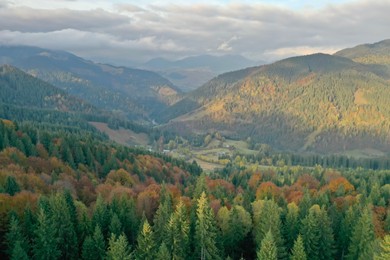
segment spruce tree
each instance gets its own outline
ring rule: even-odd
[[[167,247],[165,243],[163,242],[159,248],[159,249],[156,256],[156,260],[162,260],[177,259],[181,259],[179,258],[172,258]]]
[[[311,207],[308,214],[302,221],[301,230],[300,232],[302,235],[303,240],[305,248],[305,251],[307,255],[308,259],[312,259],[315,260],[319,259],[319,247],[320,233],[319,229],[320,229],[317,217],[320,211],[319,205],[315,205]]]
[[[195,232],[196,254],[201,260],[212,259],[220,259],[219,253],[216,244],[217,232],[216,227],[216,223],[214,215],[208,203],[205,192],[202,192],[199,199],[198,199],[196,215],[197,216],[196,223]]]
[[[111,236],[109,240],[109,244],[107,252],[107,256],[106,259],[109,260],[131,260],[132,258],[129,247],[128,242],[125,236],[122,234],[118,237],[117,237],[113,234],[111,234]],[[143,259],[147,259],[149,258],[145,258]]]
[[[375,239],[373,222],[370,207],[365,207],[360,217],[356,223],[353,230],[348,252],[347,259],[352,260],[356,260],[373,259],[373,243]]]
[[[37,219],[37,225],[35,231],[35,235],[33,247],[33,253],[34,259],[39,259],[52,260],[59,259],[61,253],[58,247],[57,239],[55,236],[55,231],[52,224],[48,218],[43,208],[40,208]]]
[[[76,259],[79,251],[78,248],[77,236],[72,218],[71,209],[69,208],[66,200],[64,194],[57,194],[50,198],[50,206],[51,212],[50,217],[50,221],[55,232],[55,238],[57,242],[58,248],[61,252],[61,259]]]
[[[172,206],[171,197],[169,193],[166,189],[166,185],[163,185],[161,192],[160,204],[155,214],[153,222],[154,223],[153,228],[155,239],[156,244],[160,245],[163,242],[167,232],[167,224],[169,220],[172,210]]]
[[[14,176],[7,176],[6,180],[5,181],[5,187],[4,185],[5,192],[12,196],[13,196],[17,193],[20,192],[20,187],[16,180]]]
[[[380,244],[380,252],[374,256],[374,259],[377,260],[386,260],[390,259],[390,235],[386,235],[383,239]]]
[[[176,208],[175,212],[171,216],[167,224],[167,230],[165,238],[165,243],[168,249],[171,253],[174,259],[187,259],[189,248],[189,223],[187,217],[186,209],[182,201],[180,201]]]
[[[317,217],[318,224],[319,230],[319,238],[318,249],[319,259],[324,260],[331,260],[335,258],[333,258],[334,250],[334,239],[331,221],[330,220],[324,207],[323,207],[319,213]]]
[[[281,227],[280,212],[281,210],[277,204],[272,200],[259,200],[252,203],[253,213],[253,230],[256,244],[259,246],[261,242],[264,238],[267,233],[271,228],[272,235],[275,242],[277,246],[278,254],[278,259],[284,259],[288,256],[284,246],[284,241],[281,234]]]
[[[297,239],[295,240],[294,245],[291,252],[290,260],[307,260],[307,258],[304,247],[303,241],[301,235],[298,235]]]
[[[299,233],[299,210],[298,206],[294,203],[291,203],[287,205],[287,213],[285,221],[284,230],[284,232],[286,240],[286,244],[287,250],[290,250],[293,246],[296,239]]]
[[[137,241],[136,258],[142,260],[140,259],[147,260],[152,260],[155,256],[155,245],[153,232],[151,227],[146,218],[144,218],[144,221],[138,236]]]
[[[21,241],[16,241],[16,242],[13,248],[11,255],[10,260],[28,260],[29,258],[26,251],[25,250],[22,246],[22,245]]]
[[[269,230],[266,234],[263,240],[261,241],[261,245],[259,250],[257,253],[257,259],[260,260],[277,260],[277,247],[272,234],[271,230]]]
[[[13,254],[14,253],[16,244],[18,244],[21,249],[16,250],[19,252],[22,250],[25,252],[28,252],[28,247],[27,240],[25,236],[19,223],[19,221],[16,215],[12,215],[11,214],[10,219],[9,229],[5,236],[8,254],[11,258]]]
[[[109,226],[109,230],[110,234],[113,234],[117,236],[118,237],[122,232],[122,225],[120,220],[119,219],[118,215],[116,213],[112,213],[111,221]]]

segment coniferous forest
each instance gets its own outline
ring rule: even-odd
[[[390,171],[359,168],[310,166],[256,167],[233,161],[224,168],[206,175],[198,165],[140,149],[124,147],[87,134],[41,129],[27,123],[19,124],[3,119],[0,123],[0,222],[1,258],[18,259],[364,259],[389,259],[390,206]]]

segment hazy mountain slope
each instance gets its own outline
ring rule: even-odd
[[[175,97],[178,91],[168,80],[153,72],[142,70],[99,64],[89,61],[83,59],[67,52],[47,50],[33,47],[10,47],[2,46],[0,49],[0,62],[14,65],[33,75],[65,90],[68,92],[88,101],[98,107],[110,110],[115,110],[124,113],[133,118],[148,117],[150,113],[162,109],[175,100]]]
[[[2,65],[0,68],[0,86],[1,90],[0,95],[0,103],[24,107],[27,109],[35,108],[50,109],[67,112],[72,111],[82,113],[89,113],[93,112],[97,114],[97,110],[91,105],[81,100],[68,95],[65,91],[59,89],[20,70],[10,65]]]
[[[168,115],[177,116],[165,127],[182,132],[196,132],[219,131],[228,136],[243,139],[250,137],[256,142],[267,143],[281,149],[302,150],[312,150],[322,152],[332,152],[369,147],[384,150],[390,148],[390,141],[388,137],[390,130],[390,109],[387,104],[390,97],[390,75],[384,66],[360,64],[343,57],[321,54],[316,54],[286,59],[272,64],[230,73],[219,76],[185,98],[167,111],[166,121],[173,118]],[[185,102],[192,103],[193,110],[187,111],[178,107]],[[175,111],[183,111],[183,113],[172,113]]]
[[[203,55],[193,56],[174,61],[167,60],[162,58],[153,59],[144,64],[144,68],[156,71],[171,81],[185,91],[193,90],[204,84],[219,74],[226,72],[245,68],[260,64],[264,64],[264,62],[255,62],[239,55],[225,55],[221,56]]]

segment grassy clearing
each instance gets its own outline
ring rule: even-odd
[[[147,134],[143,133],[136,133],[130,130],[121,128],[117,130],[111,129],[110,129],[106,123],[96,122],[88,122],[92,125],[109,136],[110,140],[112,140],[120,144],[125,145],[136,145],[147,146],[149,141]]]

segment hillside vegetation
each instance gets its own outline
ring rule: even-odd
[[[134,119],[147,119],[152,112],[160,110],[175,101],[178,90],[168,80],[153,72],[123,67],[117,67],[109,65],[96,63],[88,61],[69,53],[60,51],[55,51],[32,47],[20,46],[6,47],[8,46],[0,46],[0,64],[8,64],[16,66],[28,73],[61,88],[69,93],[74,95],[87,101],[99,108],[120,113]]]
[[[389,134],[390,130],[390,110],[388,106],[390,95],[390,70],[384,65],[359,63],[343,57],[323,54],[316,54],[286,59],[272,64],[224,74],[212,80],[165,111],[161,119],[168,123],[165,127],[181,133],[204,133],[218,131],[230,138],[246,140],[250,136],[255,143],[267,143],[278,149],[298,151],[312,151],[326,153],[366,148],[371,148],[386,151],[390,148]]]

